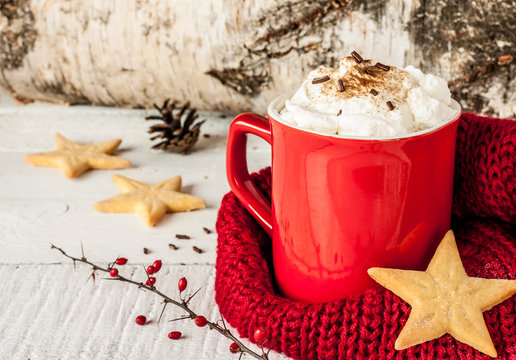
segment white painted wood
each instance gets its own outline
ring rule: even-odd
[[[167,263],[215,263],[216,234],[205,234],[201,228],[206,227],[215,230],[215,221],[222,196],[229,191],[225,171],[225,148],[227,131],[232,117],[221,118],[220,114],[206,113],[200,115],[207,120],[200,132],[210,134],[209,138],[201,137],[193,152],[187,156],[151,150],[146,130],[151,123],[142,119],[152,111],[94,107],[64,107],[48,104],[35,104],[20,106],[2,96],[0,104],[0,263],[56,263],[64,260],[49,248],[50,242],[71,250],[79,249],[81,241],[89,257],[97,261],[110,261],[118,255],[123,255],[136,262],[148,262],[150,258],[160,258]],[[184,191],[206,199],[207,209],[186,213],[169,214],[154,228],[146,227],[135,214],[107,214],[96,212],[92,209],[94,202],[119,194],[110,177],[116,173],[151,184],[176,175],[182,175]],[[76,179],[66,179],[57,169],[31,166],[22,161],[27,153],[54,150],[54,135],[56,131],[75,141],[94,142],[115,138],[123,139],[119,154],[133,162],[134,167],[120,170],[89,171]],[[249,168],[256,171],[270,163],[270,148],[263,140],[251,137],[248,144]],[[175,240],[175,234],[188,234],[193,240]],[[180,246],[178,251],[169,250],[169,242]],[[192,250],[194,244],[205,252],[199,255]],[[150,255],[143,254],[143,246],[154,252]]]
[[[206,328],[198,328],[189,320],[173,322],[166,321],[182,315],[180,309],[168,305],[161,323],[156,324],[161,310],[160,299],[154,294],[140,290],[129,284],[98,279],[95,284],[87,280],[90,274],[89,267],[80,263],[75,272],[72,263],[53,265],[0,265],[0,276],[3,280],[0,300],[0,359],[58,360],[122,359],[127,360],[154,359],[209,360],[239,359],[229,352],[230,340]],[[177,294],[177,280],[183,276],[188,278],[190,292],[202,287],[201,291],[191,302],[193,310],[213,321],[219,319],[218,309],[214,300],[214,285],[215,271],[212,265],[165,265],[156,276],[160,290],[174,298]],[[142,267],[127,265],[120,268],[121,274],[140,280],[146,279]],[[140,314],[145,315],[150,322],[143,326],[136,325],[133,319]],[[175,341],[168,339],[167,333],[174,330],[182,331],[183,337]],[[288,359],[283,355],[271,353],[271,360]],[[245,338],[245,344],[255,349]],[[246,355],[243,359],[252,359]]]
[[[157,297],[127,284],[98,279],[95,286],[88,279],[90,272],[86,265],[78,265],[76,272],[69,260],[50,248],[50,241],[78,257],[82,242],[88,259],[104,265],[118,256],[128,257],[131,265],[120,267],[121,275],[133,274],[133,279],[145,279],[142,266],[160,258],[164,264],[157,276],[159,289],[172,296],[177,294],[177,280],[182,276],[188,277],[190,290],[203,289],[191,303],[195,310],[213,320],[217,320],[218,312],[214,297],[216,233],[205,234],[201,227],[213,229],[221,199],[228,190],[225,172],[225,145],[227,132],[231,118],[221,119],[219,114],[201,114],[209,120],[202,126],[202,133],[210,133],[210,139],[201,137],[192,154],[185,156],[151,151],[146,130],[150,124],[143,119],[150,111],[84,107],[63,107],[47,104],[18,105],[0,92],[0,276],[3,280],[0,290],[0,359],[64,360],[93,359],[150,359],[213,360],[239,358],[229,353],[230,341],[212,330],[198,328],[191,322],[166,322],[156,325],[161,308]],[[207,199],[208,209],[187,213],[168,214],[156,228],[148,228],[133,214],[99,214],[92,209],[94,202],[115,195],[118,191],[110,179],[115,172],[146,182],[155,182],[179,174],[183,177],[184,191]],[[91,171],[74,180],[67,180],[57,169],[33,167],[23,162],[26,153],[53,150],[56,130],[75,141],[93,142],[120,137],[123,141],[120,154],[135,163],[133,168],[116,171]],[[270,162],[270,148],[261,140],[249,139],[249,169],[257,170]],[[152,322],[142,328],[133,321],[138,314],[145,314]],[[177,329],[185,335],[178,341],[168,340],[167,333]],[[177,309],[169,307],[165,314],[165,320],[181,315]],[[192,240],[175,240],[174,234],[189,234]],[[199,255],[192,250],[192,244],[206,251]],[[169,242],[180,246],[178,251],[169,250]],[[144,256],[143,247],[149,248],[153,253]],[[271,359],[287,359],[276,354]]]

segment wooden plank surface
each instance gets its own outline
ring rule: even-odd
[[[26,106],[16,106],[4,98],[0,105],[0,204],[0,263],[51,263],[63,261],[60,257],[49,250],[49,243],[78,250],[81,242],[93,260],[108,261],[122,253],[134,261],[148,261],[148,255],[143,254],[143,247],[149,248],[156,256],[169,263],[215,263],[216,233],[207,234],[201,229],[205,227],[214,230],[217,213],[223,195],[229,191],[225,171],[225,143],[231,117],[221,118],[220,114],[201,113],[207,121],[202,128],[202,133],[209,134],[209,138],[201,137],[193,152],[187,156],[151,150],[147,132],[150,123],[142,120],[151,111],[93,107],[63,107],[47,104],[34,104]],[[154,228],[146,227],[135,214],[106,214],[93,211],[93,203],[120,193],[111,181],[112,174],[120,174],[143,182],[154,183],[176,175],[182,175],[184,191],[205,199],[208,208],[194,212],[169,214]],[[27,153],[54,150],[54,135],[57,131],[72,140],[86,143],[118,138],[124,140],[117,155],[130,159],[134,166],[128,169],[91,171],[76,179],[67,179],[56,169],[31,166],[22,160]],[[270,149],[264,141],[250,136],[248,147],[250,170],[257,170],[270,163]],[[187,234],[193,238],[189,241],[175,240],[175,234]],[[202,254],[195,253],[192,249],[193,244],[204,250]],[[179,246],[179,250],[171,251],[168,246],[169,242]]]
[[[153,294],[123,283],[97,279],[95,285],[88,278],[91,270],[85,265],[78,265],[76,271],[72,264],[38,265],[0,265],[0,276],[4,279],[0,299],[0,359],[86,360],[93,359],[133,360],[141,359],[214,360],[239,359],[229,352],[230,340],[213,331],[195,326],[191,320],[171,322],[167,321],[182,315],[181,310],[168,305],[161,322],[157,324],[161,308],[160,298]],[[189,292],[201,287],[202,289],[191,302],[192,309],[213,321],[218,320],[220,316],[214,298],[214,285],[215,271],[212,265],[165,265],[156,276],[159,289],[172,297],[177,297],[177,280],[184,275],[189,281]],[[132,278],[140,281],[145,278],[142,266],[127,265],[120,270],[123,275],[133,274]],[[182,331],[183,337],[175,342],[167,338],[168,331]],[[135,324],[134,319],[143,313],[150,322],[142,327]],[[271,352],[271,360],[287,359],[287,357]],[[244,338],[245,345],[255,347]]]
[[[225,142],[231,118],[209,113],[200,114],[207,120],[201,132],[210,134],[209,138],[201,137],[192,154],[185,156],[150,150],[147,129],[150,124],[143,119],[150,111],[94,107],[63,107],[47,104],[18,105],[0,93],[0,275],[4,280],[0,288],[0,359],[125,359],[238,359],[227,350],[231,341],[212,331],[184,322],[156,324],[161,308],[157,296],[117,282],[98,280],[95,286],[88,279],[90,272],[86,266],[79,266],[75,272],[72,263],[49,247],[51,242],[78,256],[82,242],[88,259],[105,264],[119,256],[126,256],[132,265],[121,268],[122,274],[133,274],[133,278],[142,279],[144,265],[160,258],[165,265],[157,276],[160,289],[171,296],[176,294],[177,279],[187,276],[191,289],[203,288],[192,302],[193,309],[213,320],[217,320],[218,312],[214,299],[216,233],[205,234],[203,227],[214,230],[217,213],[222,197],[229,190],[225,173]],[[184,191],[205,198],[208,208],[190,213],[169,214],[154,228],[147,227],[133,214],[104,214],[93,211],[93,203],[119,193],[110,178],[116,173],[150,183],[180,174],[183,178]],[[59,132],[75,141],[94,142],[115,138],[123,138],[119,155],[132,161],[135,167],[122,170],[91,171],[77,179],[68,180],[56,169],[30,166],[22,160],[27,153],[54,150],[54,132]],[[248,145],[250,170],[257,170],[270,163],[270,149],[264,141],[251,137]],[[153,322],[141,328],[133,321],[138,314],[145,314]],[[185,335],[180,341],[171,341],[166,335],[173,330],[180,330]],[[182,314],[171,306],[165,313],[165,321]],[[188,234],[192,240],[175,240],[175,234]],[[193,244],[204,250],[200,255],[191,249]],[[170,242],[180,248],[173,252],[168,246]],[[151,254],[144,255],[143,247],[150,248]],[[277,354],[271,359],[283,359]]]

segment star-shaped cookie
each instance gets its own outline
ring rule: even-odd
[[[156,225],[167,212],[180,212],[198,209],[207,207],[205,201],[201,198],[179,192],[181,185],[181,177],[177,176],[161,182],[151,185],[143,183],[118,175],[113,175],[112,179],[115,184],[122,193],[121,194],[95,204],[94,209],[101,212],[120,213],[136,213],[147,225],[152,226]]]
[[[30,164],[38,166],[55,167],[59,168],[64,175],[68,178],[73,178],[78,176],[89,169],[117,169],[130,167],[131,163],[127,160],[119,157],[110,156],[121,143],[120,139],[113,140],[92,144],[82,145],[69,140],[58,133],[55,136],[56,148],[57,150],[53,152],[30,154],[25,157],[25,161]]]
[[[438,247],[426,271],[417,271],[381,268],[370,268],[367,273],[377,282],[393,292],[411,305],[412,309],[406,324],[400,333],[395,343],[395,350],[401,350],[440,337],[447,333],[459,341],[469,345],[478,350],[493,357],[498,356],[485,323],[482,313],[512,296],[516,291],[516,280],[494,279],[487,279],[472,277],[468,277],[464,269],[456,244],[453,231],[449,230]]]

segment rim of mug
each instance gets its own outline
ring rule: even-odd
[[[392,140],[412,138],[432,133],[450,124],[459,119],[462,113],[462,109],[460,104],[456,100],[452,99],[452,105],[455,110],[454,115],[448,119],[440,122],[432,127],[427,129],[403,135],[389,136],[391,137],[381,136],[372,137],[364,136],[348,135],[330,134],[319,131],[303,128],[293,124],[289,123],[282,119],[279,113],[279,107],[284,108],[284,103],[288,97],[292,96],[296,90],[295,90],[282,94],[276,98],[270,103],[267,111],[269,116],[278,122],[288,127],[323,136],[338,139],[369,140]]]

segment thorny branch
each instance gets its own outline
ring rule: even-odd
[[[195,319],[199,314],[195,313],[188,305],[189,301],[202,289],[198,289],[194,294],[184,298],[180,295],[180,301],[175,300],[159,291],[153,284],[149,282],[149,285],[126,278],[118,274],[116,277],[106,279],[129,283],[138,287],[138,288],[152,292],[163,298],[164,306],[160,315],[159,322],[167,304],[173,304],[189,314],[170,321],[190,319]],[[269,360],[268,356],[270,349],[266,351],[260,346],[258,347],[262,350],[262,354],[257,353],[247,347],[236,337],[229,331],[225,324],[222,314],[221,319],[216,322],[207,321],[206,325],[234,342],[239,346],[240,359],[244,353],[248,354],[257,359],[264,360]],[[81,258],[74,257],[68,254],[62,249],[52,244],[50,248],[55,249],[68,258],[72,260],[75,266],[75,262],[81,262],[90,265],[93,271],[90,276],[95,280],[95,271],[101,271],[109,274],[110,270],[114,265],[114,263],[108,264],[108,268],[104,268],[91,262],[84,256],[84,252],[81,245],[81,250],[82,254]],[[218,322],[222,322],[223,326],[219,326]],[[145,270],[145,273],[149,279],[149,276]]]

